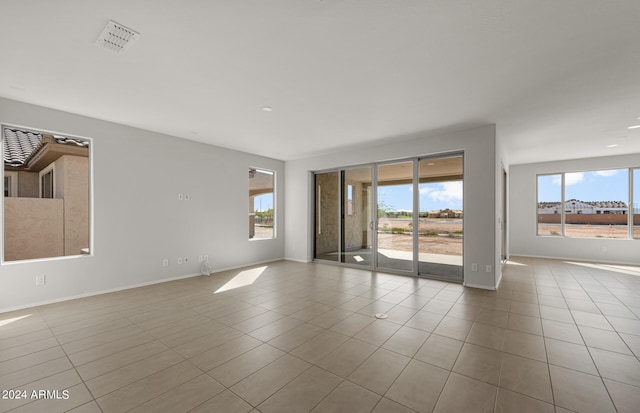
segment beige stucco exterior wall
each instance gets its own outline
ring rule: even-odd
[[[321,173],[316,175],[316,192],[318,185],[321,189],[320,194],[321,216],[320,225],[320,233],[316,230],[315,246],[317,255],[338,251],[339,244],[338,221],[338,197],[339,193],[338,184],[338,172],[332,172],[330,173]]]
[[[60,199],[18,198],[4,198],[4,258],[7,261],[52,257],[64,255],[63,228],[63,207],[64,201]]]
[[[55,161],[55,188],[56,198],[64,198],[64,255],[80,255],[83,248],[89,248],[89,159],[85,157],[65,155]]]
[[[54,161],[55,199],[43,199],[38,197],[39,174],[31,172],[20,172],[18,180],[19,190],[17,198],[5,198],[5,207],[4,260],[9,261],[82,254],[81,249],[89,247],[89,158],[79,156],[65,155]]]
[[[29,198],[39,198],[39,180],[38,173],[36,172],[18,171],[18,197]]]
[[[347,189],[348,185],[352,185],[352,213],[350,216],[345,209],[345,250],[351,250],[365,248],[372,243],[367,230],[369,217],[365,216],[367,212],[365,208],[369,202],[367,198],[367,190],[361,181],[353,180],[349,180],[347,176],[343,195],[343,199],[347,199]]]

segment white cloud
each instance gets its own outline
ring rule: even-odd
[[[436,201],[452,204],[453,203],[461,201],[463,198],[463,185],[461,181],[456,181],[452,182],[447,182],[439,184],[440,188],[436,188],[427,186],[420,189],[420,194],[425,195]]]
[[[576,184],[582,182],[584,179],[584,173],[582,172],[578,172],[576,173],[565,173],[565,186],[568,186]],[[554,176],[553,181],[554,184],[559,185],[561,184],[561,175],[556,175],[558,176]]]
[[[605,177],[607,177],[615,175],[618,173],[618,170],[604,170],[602,171],[597,171],[593,172],[593,175]]]

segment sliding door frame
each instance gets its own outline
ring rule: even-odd
[[[464,151],[449,152],[402,158],[392,160],[380,161],[312,171],[314,189],[312,218],[314,231],[311,242],[313,253],[313,261],[316,262],[374,271],[380,271],[402,275],[406,275],[418,277],[451,281],[445,277],[432,274],[421,274],[419,267],[419,229],[420,201],[419,190],[420,180],[419,161],[426,159],[434,159],[461,155],[464,163]],[[412,271],[406,271],[390,268],[380,267],[378,257],[378,166],[397,163],[412,162],[412,187],[413,191],[412,208]],[[343,194],[346,185],[345,174],[346,170],[371,167],[371,196],[369,200],[371,211],[371,220],[369,224],[372,231],[371,236],[372,257],[370,265],[361,265],[344,262],[345,244],[345,238],[344,229],[346,212],[344,203]],[[316,257],[316,245],[318,201],[316,174],[338,172],[338,178],[338,222],[338,261],[326,260]],[[463,211],[465,197],[463,192]],[[464,180],[464,167],[463,169],[463,182]]]

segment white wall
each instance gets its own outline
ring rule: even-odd
[[[208,254],[216,270],[284,258],[284,252],[284,166],[283,162],[72,114],[0,98],[0,122],[84,137],[93,138],[94,242],[94,256],[5,264],[0,267],[0,312],[40,303],[154,282],[199,273],[198,255]],[[277,239],[248,241],[248,166],[267,168],[276,171]],[[35,275],[46,275],[46,286],[35,287]],[[177,265],[178,255],[191,257],[190,264]],[[178,201],[177,193],[190,193],[190,201]],[[163,257],[171,260],[170,267],[162,267]]]
[[[510,178],[509,187],[510,191],[509,202],[510,219],[509,224],[509,246],[510,255],[530,256],[607,262],[640,264],[640,241],[636,240],[610,239],[599,238],[591,239],[556,237],[536,237],[536,174],[545,174],[634,167],[640,166],[640,154],[529,164],[515,165],[510,166]],[[606,247],[606,253],[601,250]]]
[[[495,164],[495,125],[489,125],[461,131],[431,136],[425,135],[399,140],[375,146],[366,146],[305,159],[286,162],[285,192],[287,192],[285,222],[285,258],[306,262],[313,259],[312,244],[311,239],[313,232],[312,202],[313,188],[310,172],[325,169],[407,157],[463,150],[465,154],[464,161],[464,214],[464,276],[466,285],[490,289],[495,288],[496,253],[495,248]],[[479,272],[471,272],[471,263],[478,263]],[[486,265],[492,265],[492,272],[485,272]]]

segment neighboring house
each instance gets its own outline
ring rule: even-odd
[[[4,261],[19,260],[81,254],[88,252],[89,244],[89,142],[65,137],[17,129],[4,126],[3,131],[4,189]]]
[[[628,214],[628,205],[621,201],[582,201],[574,199],[570,199],[565,202],[565,212],[572,214]],[[538,202],[538,214],[561,214],[561,202]]]
[[[461,210],[455,210],[446,209],[442,210],[432,210],[428,211],[428,217],[431,218],[462,218],[463,216],[463,211]]]

